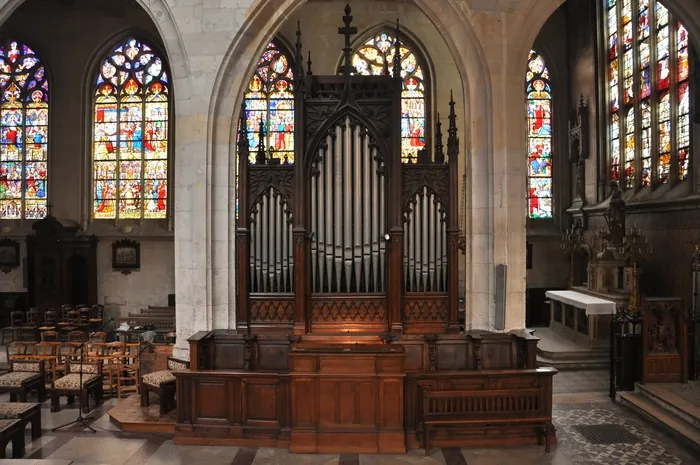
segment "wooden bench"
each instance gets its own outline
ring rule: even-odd
[[[12,444],[12,456],[16,459],[20,459],[24,457],[25,451],[24,424],[21,419],[0,419],[0,459],[4,459],[6,456],[6,446],[11,440]]]
[[[467,372],[440,373],[440,379],[424,384],[422,391],[422,413],[423,445],[428,455],[433,442],[449,443],[450,446],[460,445],[460,439],[472,435],[481,435],[496,431],[492,438],[512,433],[522,438],[531,437],[536,438],[538,444],[544,443],[545,452],[550,452],[550,439],[555,438],[552,420],[551,395],[552,376],[557,371],[548,367],[535,370],[490,370]],[[435,441],[434,433],[440,430],[448,430],[439,441]],[[455,437],[450,437],[450,430],[456,433]]]
[[[11,402],[6,402],[4,403],[0,403],[0,420],[20,420],[22,423],[22,430],[26,429],[26,424],[31,423],[31,435],[34,440],[42,436],[41,415],[41,403]]]

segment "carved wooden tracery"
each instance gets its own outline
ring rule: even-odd
[[[401,88],[400,65],[381,76],[362,76],[352,72],[350,38],[356,31],[348,8],[339,32],[345,36],[344,63],[338,76],[317,76],[304,71],[299,31],[294,60],[294,164],[287,164],[269,155],[262,147],[251,165],[245,104],[241,110],[238,148],[239,204],[244,211],[237,218],[237,261],[238,265],[237,326],[243,332],[272,328],[297,334],[359,332],[379,334],[388,332],[437,333],[457,330],[458,252],[458,177],[457,172],[459,149],[453,100],[450,104],[447,154],[444,150],[439,119],[435,131],[435,149],[423,148],[415,163],[401,163]],[[400,42],[398,26],[395,41]]]

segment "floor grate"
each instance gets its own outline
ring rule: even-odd
[[[572,428],[582,435],[586,442],[593,444],[635,444],[640,442],[640,438],[623,426],[612,424],[600,424],[598,425],[573,425]]]

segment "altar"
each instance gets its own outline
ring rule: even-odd
[[[615,302],[575,291],[567,290],[563,291],[547,291],[545,295],[550,301],[551,308],[550,317],[550,328],[568,335],[572,340],[589,348],[604,347],[609,345],[610,331],[612,316],[616,311],[616,306]]]

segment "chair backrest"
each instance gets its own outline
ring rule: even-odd
[[[10,314],[11,326],[14,327],[20,326],[23,324],[24,320],[24,312],[20,311],[11,311]]]
[[[26,319],[27,325],[38,325],[40,321],[40,315],[41,317],[40,311],[36,308],[32,308],[27,312]]]
[[[71,331],[68,335],[68,341],[71,342],[84,342],[86,339],[86,334],[81,331]]]
[[[107,334],[104,332],[96,332],[92,334],[91,334],[89,339],[90,341],[101,342],[105,342],[106,340]]]
[[[59,346],[56,342],[42,341],[36,345],[36,355],[57,355]]]
[[[61,306],[61,314],[60,316],[62,321],[66,321],[68,317],[68,312],[73,310],[73,306],[66,304]]]
[[[60,345],[59,351],[59,363],[65,364],[72,360],[75,361],[79,361],[80,357],[80,353],[81,343],[76,343],[68,342]]]
[[[50,342],[57,342],[58,340],[58,332],[54,331],[42,331],[40,335],[41,339],[41,341]]]
[[[190,366],[190,362],[173,358],[168,356],[167,363],[167,369],[171,371],[182,370],[188,370]]]
[[[14,346],[16,351],[15,353],[19,355],[34,355],[36,346],[37,343],[33,341],[15,341]]]
[[[27,372],[44,373],[44,362],[35,360],[10,360],[10,370],[14,372]]]
[[[97,304],[92,306],[91,317],[92,318],[98,319],[102,319],[103,318],[104,310],[104,306],[102,305],[97,305]]]
[[[126,345],[124,342],[114,341],[116,342],[106,343],[105,346],[105,356],[113,356],[124,355],[126,352]]]
[[[102,375],[102,364],[97,361],[83,361],[82,365],[79,361],[68,361],[67,366],[67,373],[79,373],[82,371],[83,374],[93,374]]]
[[[47,326],[55,326],[57,322],[57,313],[54,309],[50,309],[45,312],[44,317],[44,325]]]

